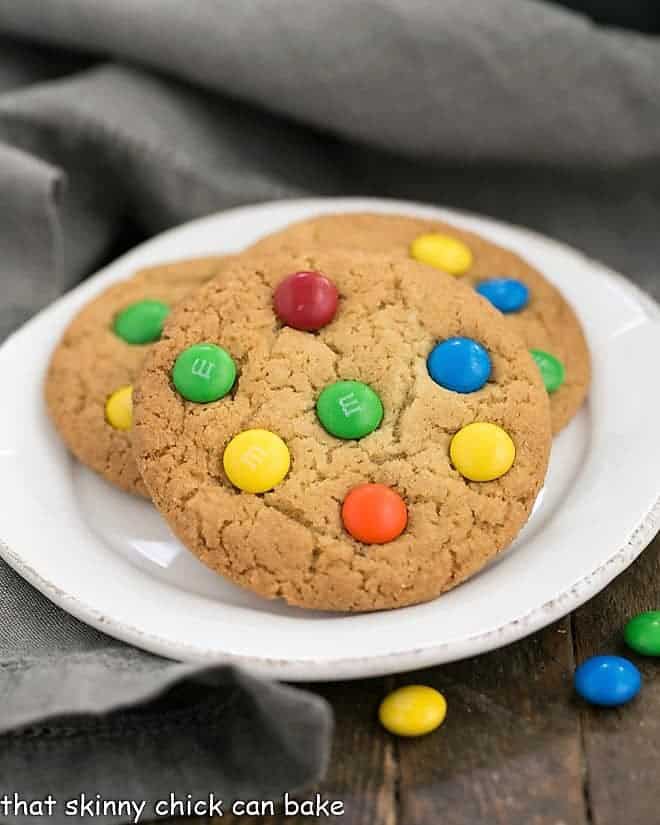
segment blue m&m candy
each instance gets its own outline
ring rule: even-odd
[[[521,310],[529,303],[529,288],[523,283],[515,279],[501,278],[496,278],[483,281],[476,287],[476,291],[488,300],[492,305],[503,313],[513,313]]]
[[[479,343],[472,339],[464,337],[453,337],[435,345],[428,357],[427,362],[428,371],[432,379],[441,386],[447,389],[462,393],[469,393],[480,389],[484,386],[491,374],[492,366],[490,357],[486,349]]]
[[[622,657],[609,655],[603,655],[590,658],[577,668],[574,677],[574,683],[577,693],[588,702],[595,705],[611,707],[624,704],[634,698],[641,688],[641,676],[639,671],[632,662]]]

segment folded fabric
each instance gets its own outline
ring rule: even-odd
[[[254,678],[234,668],[186,665],[146,654],[95,631],[57,608],[0,562],[0,743],[0,800],[43,800],[50,793],[57,803],[48,821],[55,824],[72,821],[65,804],[80,798],[145,802],[142,822],[154,814],[153,805],[173,793],[180,800],[207,800],[210,793],[222,800],[273,799],[317,780],[326,769],[331,729],[331,712],[324,700],[308,692]],[[34,822],[20,807],[0,810],[1,821]],[[94,822],[132,821],[129,816],[100,816]]]
[[[655,286],[647,245],[655,230],[658,201],[655,170],[660,126],[660,104],[655,89],[660,63],[659,38],[597,26],[581,16],[535,0],[442,0],[373,0],[357,4],[344,0],[323,6],[292,0],[274,4],[261,0],[219,6],[212,0],[197,0],[193,7],[170,0],[111,1],[92,5],[83,0],[44,4],[36,0],[0,0],[0,32],[32,45],[0,43],[0,88],[14,89],[0,96],[0,139],[53,167],[26,179],[27,195],[2,197],[0,208],[13,214],[12,226],[0,226],[0,244],[10,251],[0,259],[0,276],[53,279],[61,288],[84,275],[108,254],[127,221],[143,236],[206,212],[241,203],[306,193],[395,195],[469,208],[528,225],[564,239]],[[42,254],[11,228],[34,223],[50,266],[35,263]],[[11,158],[1,157],[0,181],[16,173]],[[130,65],[85,66],[98,58],[130,61]],[[74,55],[51,60],[56,47],[75,49]],[[59,180],[46,199],[51,174]],[[163,76],[135,68],[155,67]],[[45,56],[35,44],[49,44]]]
[[[214,0],[196,0],[193,4],[170,0],[104,0],[103,4],[80,0],[44,3],[39,0],[0,0],[0,31],[33,40],[122,59],[152,67],[207,89],[251,102],[340,136],[423,157],[470,161],[476,158],[504,162],[571,163],[593,167],[642,160],[656,153],[660,107],[657,91],[660,46],[654,38],[595,26],[586,18],[539,0],[403,0],[338,0],[322,4],[298,0],[252,0],[220,5]]]

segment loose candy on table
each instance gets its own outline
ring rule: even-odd
[[[274,308],[276,314],[283,324],[302,331],[317,331],[332,321],[337,311],[339,295],[336,286],[320,272],[312,271],[301,271],[287,277],[279,283],[274,292]]]
[[[413,241],[410,248],[410,254],[414,259],[453,275],[462,275],[472,266],[473,258],[470,248],[463,242],[450,236],[439,233],[429,233],[420,236]]]
[[[105,409],[106,420],[115,429],[125,431],[130,429],[132,425],[132,385],[127,385],[118,389],[109,396],[106,402]]]
[[[116,315],[113,324],[113,330],[115,334],[127,343],[133,345],[140,345],[157,341],[161,336],[164,322],[170,311],[170,307],[166,304],[157,300],[146,299],[130,305]]]
[[[218,400],[223,397],[231,390],[236,378],[236,366],[230,354],[220,346],[208,343],[201,343],[187,348],[178,355],[172,370],[172,381],[179,394],[186,399],[198,403],[207,403]]]
[[[290,466],[290,455],[288,447],[280,437],[271,431],[260,429],[249,429],[238,434],[228,443],[223,456],[223,465],[229,481],[236,487],[245,492],[257,494],[271,490],[281,482],[287,474]]]
[[[574,677],[574,684],[577,693],[588,702],[595,705],[611,707],[621,705],[633,699],[639,691],[641,686],[641,675],[633,663],[623,657],[607,655],[600,655],[588,659],[576,669]]]
[[[410,685],[398,689],[389,694],[382,702],[379,709],[379,718],[381,723],[389,732],[402,737],[415,737],[427,734],[439,727],[445,719],[447,707],[445,698],[441,693],[430,687],[421,685]]]
[[[368,385],[358,381],[338,381],[325,388],[319,396],[316,407],[319,420],[326,431],[337,438],[346,439],[359,439],[374,431],[381,423],[383,416],[383,405],[377,393]]]
[[[394,540],[403,532],[407,524],[408,517],[406,504],[400,495],[393,489],[381,484],[367,483],[351,489],[344,499],[341,513],[344,527],[353,538],[365,544],[383,544]]]
[[[445,388],[456,392],[467,393],[475,392],[483,387],[491,376],[492,366],[490,357],[486,349],[478,342],[472,339],[464,337],[453,337],[436,344],[429,355],[427,361],[427,368],[431,377],[436,383]]]
[[[456,470],[468,480],[482,482],[495,480],[509,471],[515,459],[516,450],[513,441],[507,432],[497,425],[485,422],[475,422],[464,427],[455,434],[450,444],[450,457]]]
[[[494,278],[480,282],[476,288],[477,293],[483,296],[496,308],[504,314],[519,312],[529,304],[529,290],[527,286],[517,279],[503,278]]]
[[[551,354],[545,351],[538,349],[532,349],[530,352],[539,369],[547,392],[552,393],[558,390],[564,382],[565,378],[565,368],[561,361]]]
[[[646,656],[660,656],[660,611],[649,611],[637,615],[626,624],[624,631],[624,638],[629,647],[639,654]]]

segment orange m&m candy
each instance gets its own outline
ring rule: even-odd
[[[368,483],[354,488],[345,497],[342,507],[342,517],[345,528],[356,540],[366,544],[384,544],[397,538],[405,529],[407,522],[407,507],[401,496],[394,490],[382,484]]]

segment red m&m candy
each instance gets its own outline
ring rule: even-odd
[[[316,331],[328,324],[334,318],[338,303],[338,291],[335,285],[319,271],[301,271],[287,276],[276,288],[274,294],[274,308],[277,315],[284,324],[299,330]]]

